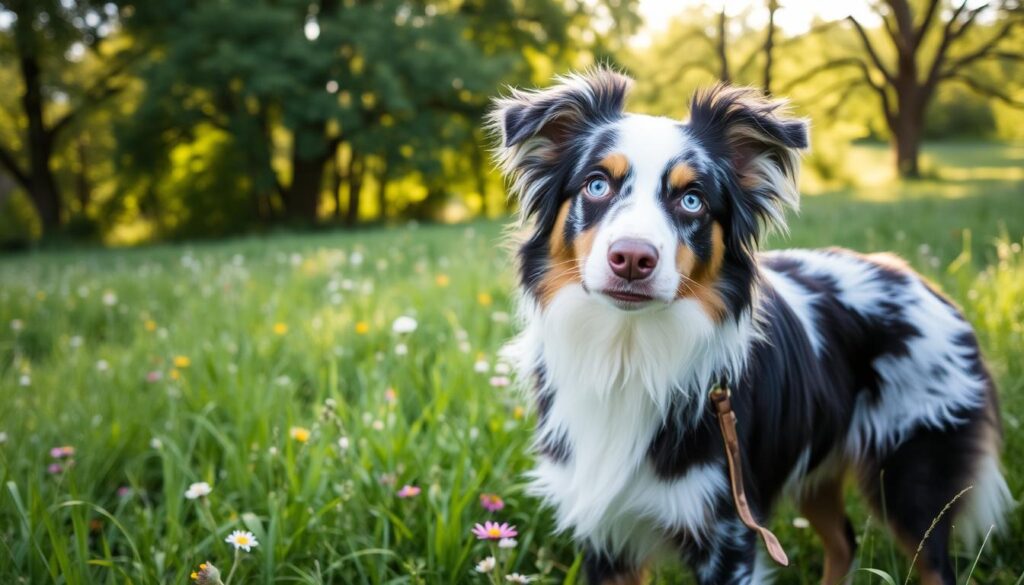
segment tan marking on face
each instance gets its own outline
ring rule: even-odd
[[[722,227],[715,221],[712,225],[711,256],[707,262],[701,262],[690,248],[681,243],[677,247],[676,268],[681,280],[676,294],[677,298],[691,298],[697,300],[702,306],[704,310],[713,321],[720,322],[726,315],[725,302],[715,288],[724,256],[725,250]]]
[[[547,307],[559,290],[567,285],[582,283],[582,268],[581,259],[585,259],[589,255],[596,233],[594,229],[587,230],[579,235],[575,240],[572,246],[565,246],[565,225],[568,215],[571,201],[566,201],[559,211],[549,242],[549,268],[538,286],[538,298],[542,307]]]
[[[620,179],[624,177],[628,171],[630,166],[627,157],[620,153],[614,153],[607,156],[599,162],[599,165],[605,169],[611,178],[616,179]]]
[[[696,172],[692,167],[684,163],[674,165],[669,174],[668,181],[670,186],[675,189],[682,189],[694,181],[696,177]]]

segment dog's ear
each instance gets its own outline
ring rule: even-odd
[[[511,181],[513,194],[520,197],[523,210],[527,216],[536,212],[542,203],[541,198],[557,166],[573,143],[573,138],[604,123],[612,121],[622,116],[626,96],[633,81],[624,75],[602,67],[584,73],[557,78],[557,85],[541,90],[512,90],[509,96],[496,99],[488,118],[489,125],[500,138],[495,157],[501,171]]]
[[[754,216],[746,218],[755,223],[759,221],[776,228],[785,229],[784,207],[799,208],[798,184],[800,164],[800,151],[809,147],[808,120],[789,116],[785,102],[768,99],[755,90],[719,84],[708,90],[697,92],[691,100],[689,127],[711,152],[731,168],[744,195],[742,202]],[[758,226],[750,225],[756,237]]]

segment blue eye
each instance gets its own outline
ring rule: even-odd
[[[679,203],[680,207],[683,211],[691,214],[700,212],[703,208],[704,205],[702,199],[697,195],[691,192],[683,195]]]
[[[590,198],[598,200],[604,199],[610,195],[611,191],[611,187],[609,183],[606,179],[600,177],[596,177],[587,182],[584,189],[586,195]]]

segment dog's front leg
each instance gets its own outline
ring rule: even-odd
[[[756,552],[758,543],[755,534],[733,515],[728,518],[718,518],[709,536],[699,539],[687,540],[683,548],[683,558],[692,569],[700,585],[760,585],[766,582],[765,572],[759,569]]]

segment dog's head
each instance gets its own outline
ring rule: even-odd
[[[715,322],[749,304],[755,268],[753,255],[762,232],[771,227],[785,228],[784,208],[798,205],[799,150],[808,146],[807,122],[785,116],[782,102],[769,101],[752,90],[719,85],[692,97],[689,121],[625,113],[623,104],[633,81],[608,69],[599,69],[589,73],[560,79],[557,85],[540,91],[515,91],[508,97],[497,100],[490,121],[501,137],[496,159],[520,200],[521,218],[529,234],[519,251],[522,286],[543,307],[564,287],[576,285],[624,312],[664,306],[685,298],[697,300]]]

